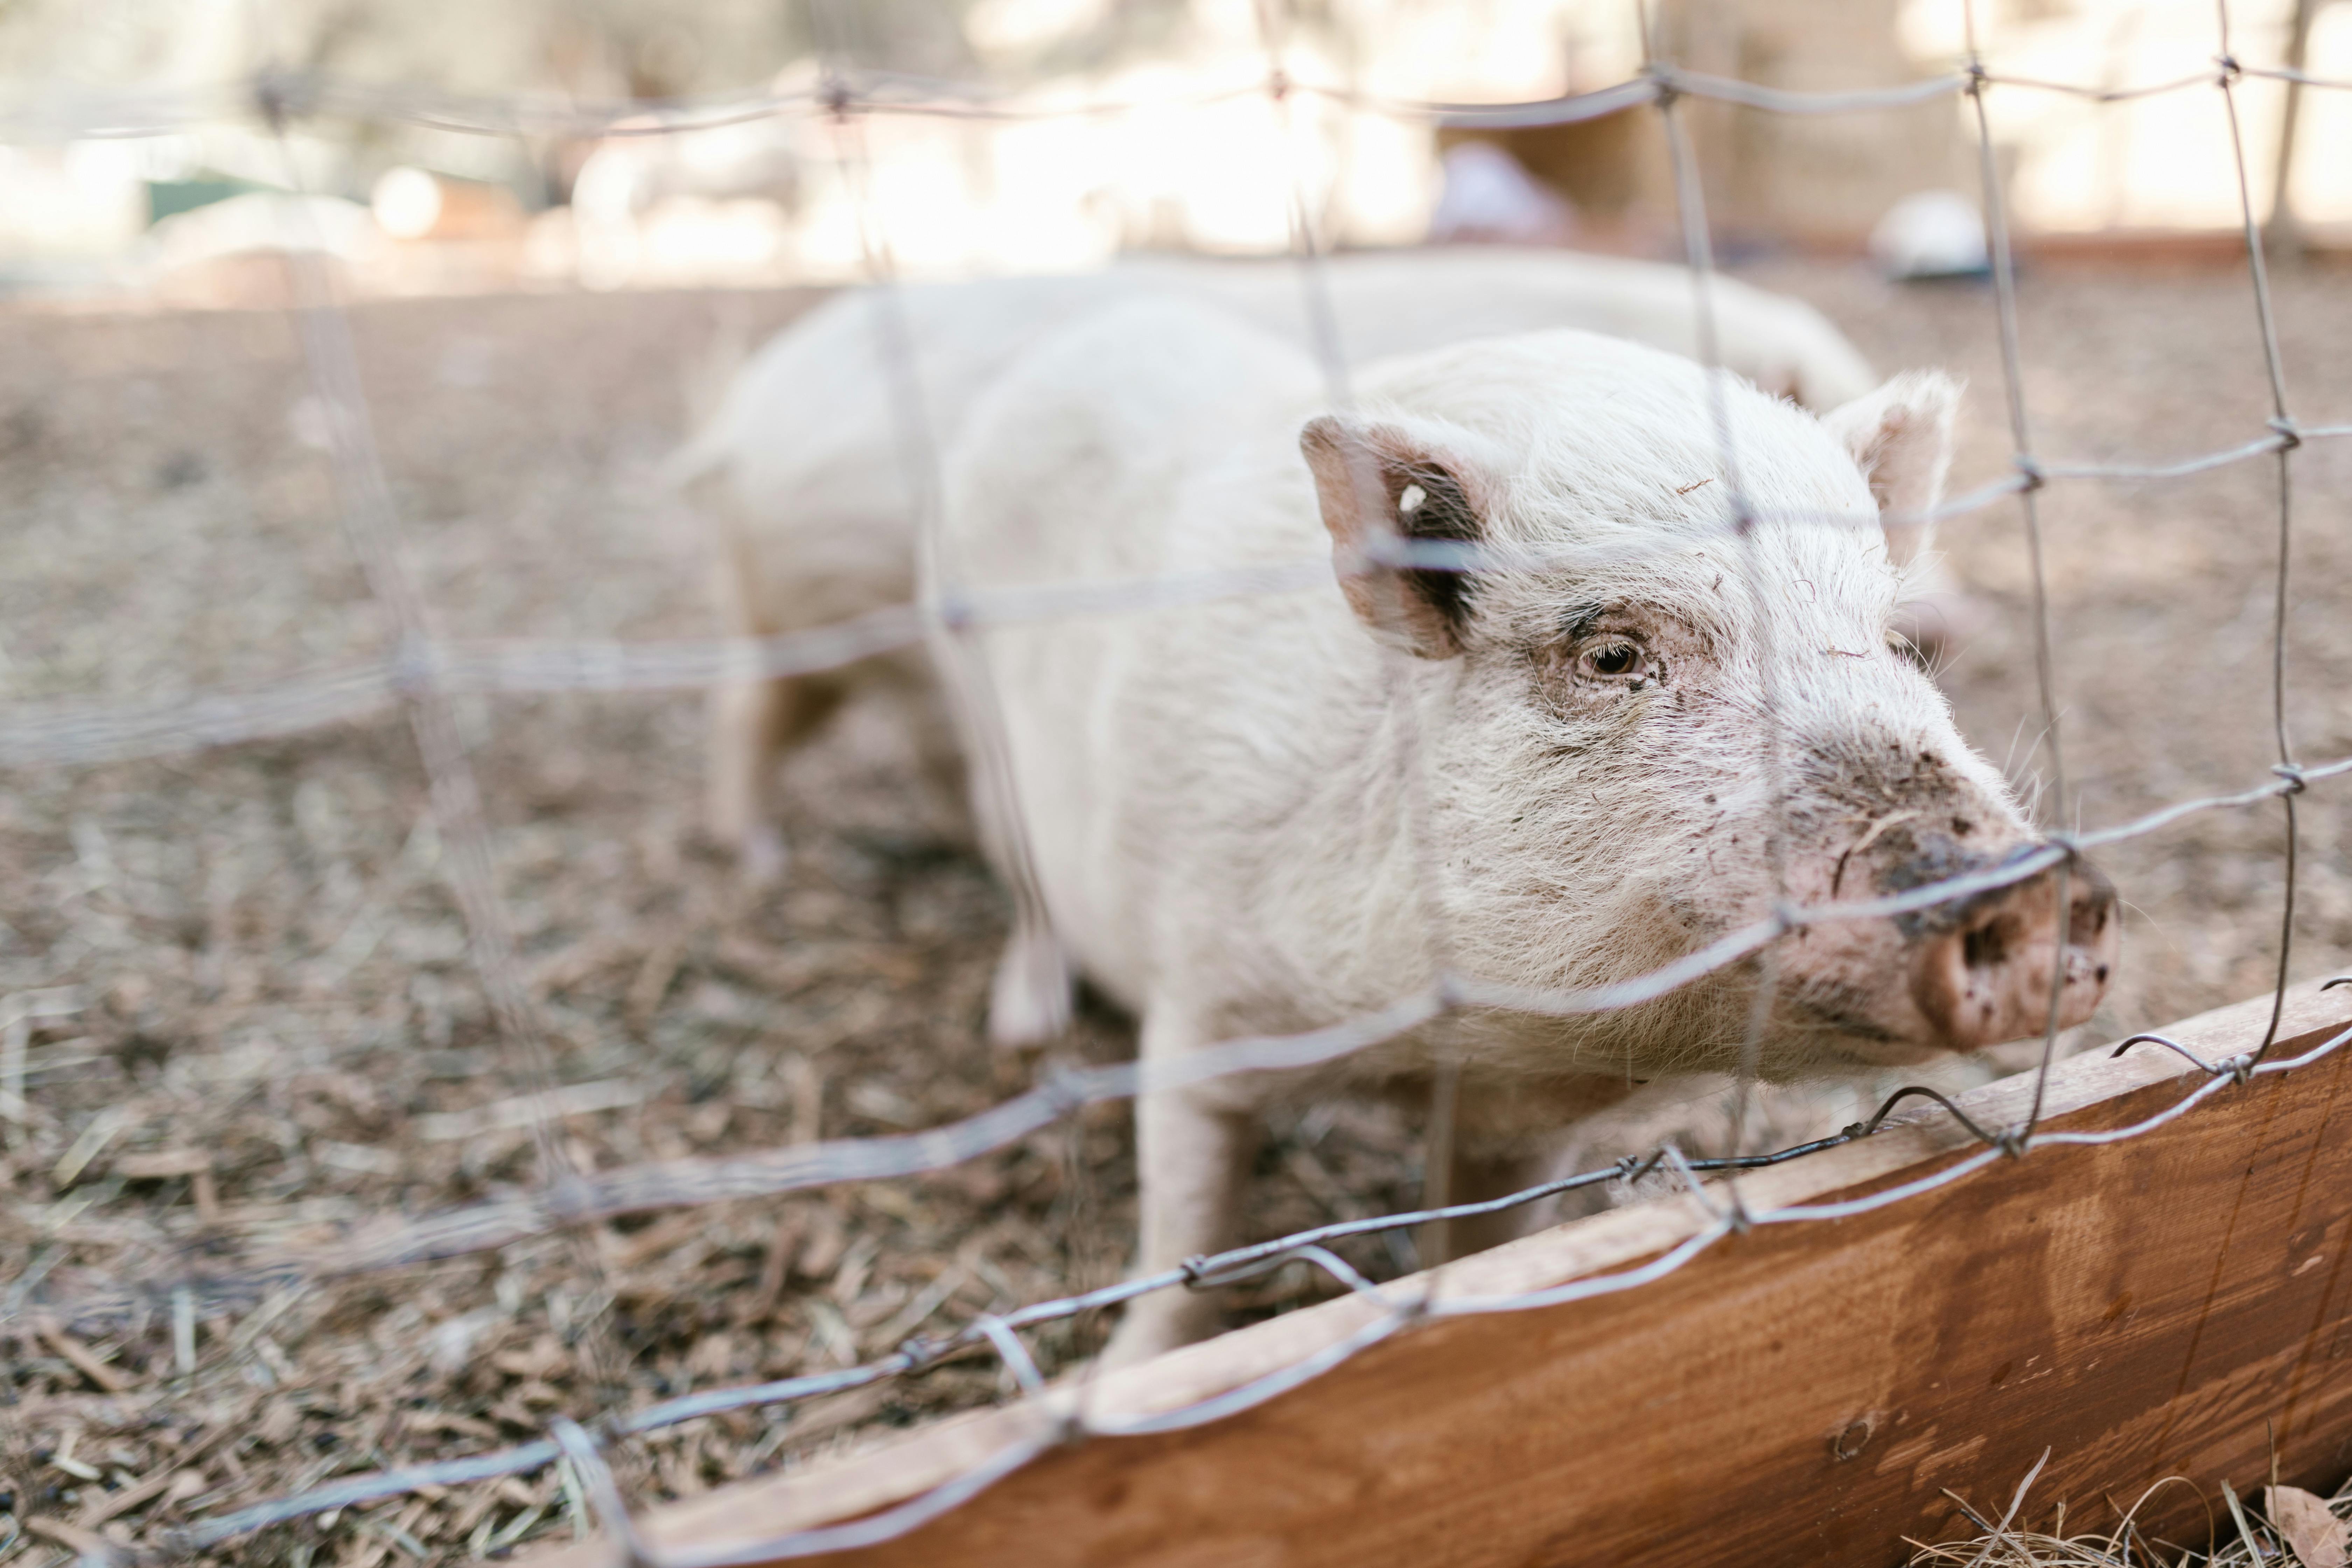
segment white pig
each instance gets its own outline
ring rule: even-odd
[[[868,296],[854,293],[826,303],[780,333],[740,371],[714,417],[673,466],[719,517],[724,544],[717,587],[730,629],[753,637],[803,630],[908,600],[914,595],[914,511]],[[1349,363],[1501,331],[1579,326],[1690,354],[1697,350],[1690,277],[1680,268],[1556,251],[1471,248],[1332,257],[1323,265],[1344,355]],[[1125,297],[1176,293],[1219,305],[1303,345],[1310,337],[1301,280],[1292,263],[1142,263],[1099,275],[916,287],[899,294],[933,440],[952,441],[981,388],[1038,335]],[[774,763],[855,689],[886,688],[905,700],[932,772],[954,772],[954,746],[929,700],[929,664],[907,653],[816,676],[722,687],[713,700],[708,818],[715,837],[741,851],[756,876],[780,870],[783,847],[761,803]],[[1713,287],[1724,363],[1761,386],[1822,410],[1850,400],[1875,384],[1866,362],[1823,317],[1805,304],[1722,278]]]
[[[1670,353],[1576,331],[1487,340],[1368,368],[1337,412],[1309,356],[1223,313],[1172,300],[1111,309],[1024,353],[974,405],[947,465],[944,545],[969,585],[1113,580],[1330,555],[1334,575],[1307,592],[991,628],[983,640],[1009,749],[1017,809],[1059,941],[1078,970],[1137,1015],[1147,1063],[1232,1037],[1309,1029],[1381,1007],[1450,973],[1555,992],[1630,979],[1690,952],[1774,908],[1870,897],[2000,862],[2033,840],[2001,777],[1957,731],[1947,700],[1887,635],[1902,589],[1878,518],[1931,501],[1946,466],[1957,387],[1939,374],[1910,374],[1821,418],[1727,376],[1718,393],[1736,461],[1727,466],[1703,370]],[[1744,963],[1643,1005],[1584,1017],[1476,1008],[1314,1072],[1244,1075],[1147,1095],[1138,1107],[1143,1271],[1228,1246],[1262,1111],[1278,1099],[1338,1092],[1423,1094],[1441,1059],[1459,1068],[1457,1195],[1497,1193],[1528,1179],[1564,1125],[1658,1074],[1735,1068],[1759,979]],[[2088,1017],[2116,957],[2112,889],[2077,865],[2063,919],[2050,876],[1918,915],[1808,926],[1776,947],[1779,982],[1755,1065],[1769,1078],[1911,1062],[2039,1031],[2060,974],[2064,1024]],[[1210,1297],[1170,1290],[1134,1302],[1111,1351],[1127,1361],[1213,1331]],[[1381,565],[1366,553],[1391,541],[1515,552],[1501,570]],[[1746,542],[1733,531],[1736,481],[1758,521]],[[1055,954],[1032,952],[1004,973],[1036,977]],[[1778,706],[1780,763],[1768,762],[1768,705]]]

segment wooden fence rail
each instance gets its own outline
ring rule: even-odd
[[[1429,1321],[1373,1346],[1323,1376],[1250,1411],[1184,1433],[1088,1440],[1053,1449],[956,1510],[894,1542],[820,1561],[917,1564],[1532,1568],[1574,1564],[1877,1565],[1902,1561],[1903,1541],[1971,1533],[1944,1488],[1997,1510],[2046,1447],[2053,1452],[2025,1512],[2089,1521],[2167,1476],[2184,1475],[2218,1505],[2218,1482],[2260,1486],[2276,1456],[2284,1479],[2330,1488],[2352,1469],[2352,1108],[2350,1046],[2300,1069],[2232,1086],[2150,1134],[2103,1147],[2043,1147],[1937,1190],[1845,1219],[1752,1228],[1642,1289],[1549,1309]],[[1059,1423],[1076,1396],[1103,1418],[1175,1409],[1292,1364],[1374,1321],[1376,1309],[1350,1297],[1272,1320],[1123,1372],[896,1436],[867,1451],[643,1513],[638,1527],[656,1549],[711,1549],[864,1515],[924,1492]],[[1440,1269],[1427,1281],[1442,1299],[1525,1291],[1640,1263],[1698,1232],[1712,1217],[1685,1195],[1574,1222]],[[1932,1108],[1876,1136],[1740,1179],[1750,1212],[1860,1195],[1929,1173],[1976,1148]],[[2099,1052],[2061,1063],[2049,1084],[2050,1127],[2089,1131],[2137,1123],[2206,1081],[2179,1055],[2145,1046],[2118,1060]],[[2352,1024],[2352,990],[2290,992],[2275,1057],[2294,1056]],[[2267,996],[2167,1031],[2209,1060],[2253,1048],[2269,1017]],[[2141,1515],[2158,1533],[2202,1545],[2208,1523],[2196,1490],[2172,1487]],[[1988,1127],[2020,1121],[2032,1094],[2030,1074],[1972,1090],[1959,1103]],[[541,1568],[610,1563],[610,1547],[588,1542],[539,1558]]]

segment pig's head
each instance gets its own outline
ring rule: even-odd
[[[1793,906],[1869,900],[2011,860],[2038,841],[2000,773],[1961,738],[1946,699],[1889,632],[1904,584],[1889,556],[1880,518],[1921,510],[1940,490],[1958,388],[1941,374],[1911,374],[1821,419],[1727,378],[1720,409],[1751,521],[1743,537],[1705,373],[1689,362],[1612,339],[1562,332],[1482,342],[1391,365],[1351,413],[1314,419],[1301,437],[1349,603],[1375,637],[1403,649],[1427,778],[1425,824],[1450,963],[1466,973],[1517,985],[1575,987],[1637,976],[1772,912],[1783,889]],[[1975,897],[1897,915],[1805,923],[1777,946],[1775,999],[1758,1065],[1768,1075],[1912,1061],[2040,1033],[2058,979],[2061,1025],[2090,1016],[2116,958],[2114,892],[2094,868],[2080,863]],[[1648,1005],[1551,1031],[1587,1067],[1648,1072],[1729,1066],[1743,1039],[1761,966],[1749,962]],[[1463,544],[1481,547],[1471,571],[1423,564]]]

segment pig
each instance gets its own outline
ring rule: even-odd
[[[1369,367],[1337,408],[1308,355],[1223,311],[1157,299],[1114,308],[1033,344],[977,398],[946,461],[942,545],[971,587],[1125,579],[1329,556],[1331,575],[1293,593],[986,627],[975,634],[1000,712],[1011,791],[979,809],[1018,814],[1051,921],[999,974],[1034,983],[1062,960],[1136,1016],[1146,1068],[1226,1039],[1308,1030],[1375,1011],[1452,976],[1551,993],[1632,980],[1788,905],[1869,899],[2009,860],[2038,841],[1999,772],[1961,738],[1945,697],[1888,637],[1903,587],[1881,521],[1927,508],[1942,484],[1958,389],[1940,373],[1909,373],[1822,416],[1652,347],[1572,330],[1483,340]],[[1425,1094],[1441,1064],[1458,1073],[1454,1194],[1492,1196],[1536,1180],[1563,1129],[1659,1076],[1739,1068],[1762,981],[1750,960],[1639,1005],[1580,1016],[1474,1005],[1320,1068],[1238,1075],[1146,1092],[1137,1106],[1143,1273],[1228,1247],[1263,1114],[1307,1096]],[[2086,863],[1914,914],[1803,925],[1771,950],[1777,978],[1748,1066],[1771,1080],[1911,1063],[2041,1032],[2056,988],[2061,1026],[2088,1018],[2117,958],[2113,889]],[[1107,1353],[1128,1362],[1213,1332],[1214,1300],[1176,1289],[1133,1301]],[[1488,553],[1458,570],[1425,552],[1468,548]]]
[[[914,595],[914,512],[867,295],[849,294],[820,307],[772,340],[736,377],[715,415],[670,469],[720,524],[716,594],[730,629],[754,637],[803,630],[908,600]],[[1323,263],[1345,356],[1350,363],[1490,332],[1580,325],[1686,353],[1697,350],[1691,279],[1681,268],[1568,253],[1483,248],[1335,256]],[[1102,274],[909,288],[900,293],[933,441],[952,441],[981,389],[1022,349],[1058,325],[1130,297],[1175,293],[1215,304],[1302,344],[1309,338],[1299,278],[1294,265],[1161,261]],[[708,765],[708,826],[759,880],[782,872],[785,849],[762,800],[777,758],[806,738],[853,691],[881,692],[906,713],[927,772],[951,780],[960,769],[954,741],[930,696],[930,667],[919,652],[905,652],[814,676],[725,685],[714,693]],[[1876,384],[1866,362],[1823,317],[1805,304],[1719,278],[1713,291],[1725,363],[1761,386],[1821,411],[1860,396]],[[1889,538],[1902,561],[1917,552],[1916,530]],[[1950,601],[1941,584],[1927,584],[1917,597],[1922,605]]]

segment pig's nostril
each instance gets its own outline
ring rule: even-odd
[[[2114,906],[2114,899],[2109,895],[2076,900],[2070,910],[2068,939],[2074,945],[2095,945],[2105,930]]]
[[[1998,917],[1967,931],[1962,937],[1962,956],[1965,966],[1972,970],[1996,967],[2006,961],[2011,946],[2011,921]]]
[[[2034,879],[1981,902],[1958,924],[1918,946],[1911,968],[1911,995],[1941,1047],[1968,1049],[2036,1034],[2047,1026],[2056,988],[2061,1028],[2088,1019],[2113,973],[2119,910],[2111,884],[2086,867],[2060,910],[2053,879]]]

